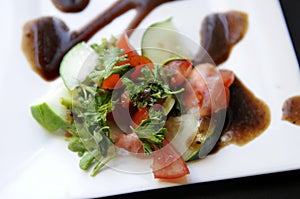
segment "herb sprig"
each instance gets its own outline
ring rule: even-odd
[[[163,73],[162,66],[154,65],[153,71],[147,66],[142,68],[141,71],[142,76],[137,79],[137,81],[133,81],[127,77],[122,77],[122,83],[127,87],[124,89],[130,92],[129,97],[135,106],[139,108],[150,107],[162,100],[170,96],[183,92],[184,88],[174,91],[171,90],[168,83],[167,76]]]
[[[115,46],[114,43],[103,40],[101,45],[95,44],[91,46],[99,56],[100,63],[86,78],[77,88],[72,91],[73,101],[72,105],[73,124],[67,129],[72,135],[72,137],[67,138],[69,151],[77,152],[80,158],[79,167],[84,170],[87,170],[93,166],[93,170],[91,172],[91,176],[95,176],[106,163],[116,157],[116,150],[111,137],[110,128],[107,123],[107,115],[113,111],[116,102],[112,100],[112,91],[100,88],[103,80],[113,74],[125,74],[130,68],[130,64],[124,64],[116,67],[118,64],[127,60],[127,55],[122,55],[123,51]]]
[[[136,132],[136,134],[141,141],[144,149],[145,154],[150,154],[158,148],[162,148],[162,143],[165,138],[167,131],[168,130],[164,127],[165,123],[165,117],[162,111],[158,110],[154,110],[154,108],[152,108],[148,111],[149,115],[149,118],[142,121],[140,125],[136,128],[130,127],[135,134]]]

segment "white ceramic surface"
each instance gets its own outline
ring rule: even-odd
[[[93,178],[86,172],[81,171],[78,166],[78,157],[67,149],[67,143],[61,138],[51,135],[42,129],[32,118],[29,111],[29,106],[45,93],[53,83],[45,82],[31,70],[20,48],[22,25],[28,20],[47,15],[54,15],[64,20],[71,29],[78,29],[91,18],[110,5],[113,0],[97,1],[92,1],[86,10],[79,14],[64,14],[56,10],[49,0],[15,0],[7,1],[1,0],[2,5],[1,18],[1,34],[0,95],[0,152],[1,156],[0,171],[0,198],[75,198],[98,197],[186,184],[234,178],[288,170],[300,168],[300,128],[289,123],[281,120],[281,108],[284,100],[293,95],[300,94],[300,76],[299,69],[278,0],[222,0],[194,0],[178,1],[161,6],[153,11],[143,22],[139,27],[144,28],[154,22],[172,17],[179,31],[199,42],[199,35],[200,23],[205,16],[214,12],[221,12],[231,10],[240,10],[249,14],[249,28],[245,37],[233,50],[230,57],[221,67],[232,69],[250,90],[269,105],[272,115],[270,127],[259,137],[245,146],[241,147],[233,145],[227,147],[203,160],[189,163],[190,174],[185,181],[166,182],[153,179],[152,173],[140,174],[125,173],[108,168]],[[116,20],[97,34],[90,42],[97,41],[102,37],[108,37],[113,34],[119,34],[134,15],[134,10]]]

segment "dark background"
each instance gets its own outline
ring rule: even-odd
[[[289,171],[262,175],[225,180],[203,183],[198,183],[190,185],[186,185],[175,187],[158,189],[154,190],[135,193],[125,194],[108,197],[104,197],[107,199],[115,199],[119,198],[130,199],[151,199],[164,198],[177,199],[181,198],[190,199],[197,199],[201,198],[206,199],[221,198],[219,199],[246,198],[253,198],[257,199],[266,198],[274,199],[295,198],[300,198],[300,170],[295,170],[293,171]],[[280,0],[281,5],[285,16],[288,27],[298,59],[298,63],[300,63],[300,0]]]

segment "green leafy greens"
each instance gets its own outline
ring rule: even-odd
[[[95,176],[105,164],[116,156],[116,151],[111,136],[110,128],[107,123],[107,116],[114,108],[114,102],[112,99],[112,91],[107,89],[101,89],[100,87],[104,79],[113,74],[125,74],[130,68],[130,64],[124,64],[116,67],[117,64],[127,60],[126,55],[122,55],[123,51],[115,46],[113,43],[103,40],[101,45],[95,44],[91,46],[99,56],[100,63],[86,78],[77,88],[72,91],[73,101],[72,105],[73,124],[67,129],[73,136],[66,139],[69,142],[68,147],[71,151],[76,152],[81,159],[79,165],[81,169],[86,170],[93,166],[91,176]]]
[[[131,127],[132,131],[137,134],[138,138],[141,140],[145,153],[149,154],[157,148],[162,148],[162,143],[165,138],[167,131],[168,130],[164,127],[165,123],[165,120],[163,112],[158,110],[154,110],[154,108],[151,108],[148,113],[149,113],[149,118],[142,121],[140,125],[136,128]]]
[[[141,77],[138,77],[136,82],[132,80],[127,77],[122,77],[122,82],[125,86],[125,90],[129,92],[129,97],[135,107],[139,108],[152,107],[156,104],[161,102],[164,100],[169,101],[168,99],[174,95],[182,92],[183,88],[176,91],[172,91],[169,86],[167,78],[163,71],[162,66],[155,65],[152,71],[147,65],[141,69]],[[149,154],[158,148],[162,148],[162,143],[165,138],[167,130],[164,126],[165,124],[165,113],[161,110],[156,110],[152,108],[148,112],[149,118],[142,121],[140,125],[136,128],[131,127],[132,131],[136,133],[142,144],[144,149],[145,153]],[[169,106],[168,109],[172,109]]]
[[[163,74],[162,66],[154,65],[152,72],[148,66],[142,68],[141,70],[142,76],[137,79],[139,80],[135,82],[127,77],[122,77],[122,83],[126,86],[126,90],[130,92],[129,97],[133,104],[139,108],[150,107],[169,96],[183,92],[183,88],[176,91],[172,91],[169,86],[167,79],[167,75]]]
[[[166,102],[171,101],[172,96],[183,91],[183,89],[172,91],[169,86],[167,75],[163,73],[162,66],[155,65],[152,70],[148,67],[141,68],[141,76],[134,81],[127,77],[128,72],[131,68],[130,64],[127,64],[127,55],[123,55],[123,50],[114,46],[114,40],[111,41],[103,40],[101,45],[95,44],[91,46],[99,56],[99,63],[96,67],[72,92],[73,101],[71,102],[64,100],[64,104],[68,104],[73,118],[73,123],[68,127],[68,131],[73,135],[67,139],[69,150],[77,153],[81,158],[79,163],[80,169],[87,170],[92,167],[91,177],[96,175],[103,166],[109,161],[116,157],[116,149],[111,134],[111,129],[107,122],[107,115],[113,111],[117,103],[120,103],[119,99],[112,99],[113,90],[100,88],[104,80],[114,74],[120,74],[121,80],[125,87],[120,92],[129,91],[129,98],[137,108],[151,107],[148,112],[149,117],[141,122],[135,129],[131,127],[133,133],[136,133],[143,146],[145,153],[149,154],[157,149],[162,148],[167,131],[165,124],[166,114],[162,109],[158,110],[152,106],[165,100]],[[167,109],[170,110],[174,104],[169,102]]]

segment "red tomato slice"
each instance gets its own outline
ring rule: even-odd
[[[115,142],[116,146],[117,146],[126,150],[130,152],[137,153],[142,153],[144,152],[143,147],[141,142],[136,134],[131,132],[132,133],[124,134],[120,134],[118,137],[117,141]],[[133,116],[131,124],[132,127],[135,128],[145,119],[147,119],[149,116],[148,112],[149,108],[140,108],[142,109],[138,109]]]
[[[167,73],[172,76],[170,80],[170,86],[173,87],[179,86],[185,82],[187,76],[191,73],[193,65],[191,61],[182,59],[183,60],[172,60],[166,63],[164,68]]]
[[[153,155],[153,163],[152,167],[154,175],[155,178],[162,179],[174,179],[182,177],[190,173],[186,163],[173,146],[173,145],[166,140],[165,139],[163,143],[164,147],[163,148],[159,150],[152,153]]]
[[[144,151],[143,147],[141,142],[135,133],[131,133],[127,134],[119,134],[116,142],[115,143],[116,146],[120,148],[122,148],[130,152],[135,153],[143,153]]]
[[[114,89],[121,88],[123,85],[120,80],[120,75],[118,74],[112,74],[112,75],[105,79],[103,81],[101,88],[106,89]]]
[[[129,58],[129,64],[135,68],[131,75],[132,80],[136,80],[137,78],[141,76],[141,69],[147,65],[150,69],[151,71],[154,67],[153,62],[148,58],[144,56],[136,55]]]
[[[124,32],[116,43],[116,46],[119,48],[124,50],[124,53],[121,55],[127,54],[129,58],[138,54],[130,44],[128,38],[127,34]],[[119,74],[114,74],[112,75],[103,81],[102,88],[105,89],[115,89],[119,88],[123,86],[121,83]],[[128,61],[124,61],[117,64],[117,66],[128,63]],[[119,81],[120,83],[117,82]]]
[[[234,81],[234,79],[235,77],[233,72],[229,70],[227,70],[221,69],[220,72],[221,75],[223,80],[224,84],[225,87],[229,88]]]
[[[125,54],[129,55],[128,56],[128,58],[132,57],[133,56],[138,55],[138,54],[132,46],[130,45],[128,37],[126,33],[127,32],[124,32],[116,43],[116,46],[119,48],[124,50],[123,56]]]
[[[190,108],[196,106],[200,106],[200,116],[207,116],[211,115],[211,113],[228,107],[229,99],[229,91],[228,87],[231,85],[234,80],[234,75],[231,71],[227,70],[220,70],[220,73],[212,64],[200,64],[194,68],[188,77],[189,83],[185,86],[184,101],[185,106]],[[197,97],[190,97],[195,96]]]
[[[135,114],[133,115],[132,122],[131,126],[134,128],[135,128],[140,125],[140,123],[144,120],[149,118],[149,114],[148,113],[149,107],[144,107],[146,108],[141,108],[137,110]]]

